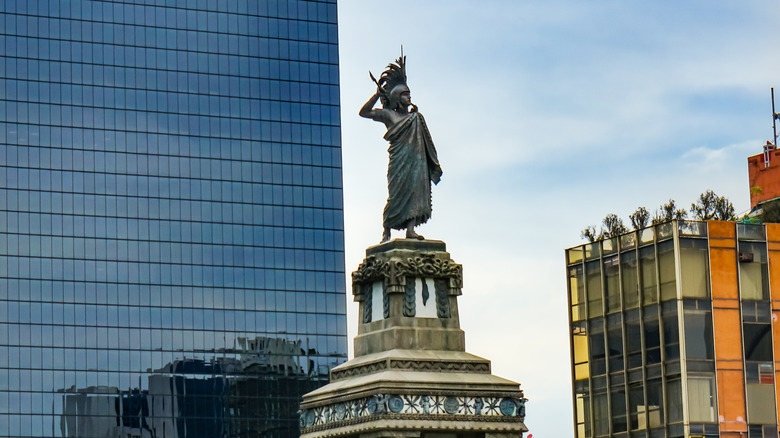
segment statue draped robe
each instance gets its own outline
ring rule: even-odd
[[[383,217],[384,228],[401,229],[407,228],[411,219],[414,226],[425,223],[430,218],[432,209],[431,198],[431,182],[438,183],[442,174],[433,142],[422,114],[414,112],[390,128],[384,137],[389,142],[388,191],[388,198]]]

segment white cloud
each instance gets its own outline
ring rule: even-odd
[[[640,204],[652,211],[671,197],[686,208],[707,188],[730,198],[738,211],[748,208],[746,157],[761,152],[761,146],[771,134],[768,90],[780,69],[776,48],[780,3],[689,2],[685,3],[566,2],[464,1],[393,2],[346,0],[339,2],[347,267],[353,270],[363,258],[365,248],[378,242],[386,190],[386,143],[382,140],[383,126],[357,117],[357,110],[374,91],[366,70],[376,73],[397,56],[400,43],[405,46],[412,97],[426,117],[440,154],[445,177],[433,191],[434,217],[419,230],[428,237],[445,240],[454,259],[465,266],[466,284],[461,301],[461,317],[470,351],[492,359],[495,373],[521,382],[530,399],[528,421],[535,436],[572,436],[563,249],[580,243],[579,230],[613,212],[626,220]],[[355,328],[354,305],[349,308],[352,334]]]

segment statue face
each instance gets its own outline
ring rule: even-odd
[[[409,88],[405,85],[398,85],[391,90],[389,94],[389,99],[392,108],[407,108],[411,103],[410,92]]]
[[[411,105],[412,104],[410,95],[410,91],[406,90],[401,93],[400,98],[400,102],[402,106],[407,107]]]

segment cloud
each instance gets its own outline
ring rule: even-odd
[[[780,70],[780,59],[775,54],[780,3],[686,2],[628,3],[604,0],[585,3],[568,1],[539,2],[442,0],[393,2],[392,8],[377,1],[349,0],[339,2],[347,267],[354,268],[362,260],[366,246],[378,243],[386,191],[386,146],[383,126],[357,117],[356,112],[374,90],[366,71],[378,72],[405,47],[412,97],[426,117],[444,168],[443,181],[433,189],[434,216],[420,231],[428,237],[445,240],[454,259],[465,266],[466,283],[460,313],[469,349],[492,360],[496,374],[522,382],[530,398],[528,422],[539,436],[573,436],[572,424],[559,420],[571,404],[563,249],[582,243],[578,231],[590,224],[598,224],[607,213],[616,213],[625,220],[640,204],[652,211],[672,197],[685,208],[708,188],[731,199],[738,211],[748,207],[746,157],[758,153],[771,132],[769,89]],[[350,306],[350,330],[354,336],[356,309]]]

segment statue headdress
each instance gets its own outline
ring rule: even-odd
[[[407,84],[407,79],[405,67],[405,57],[402,52],[400,57],[393,63],[389,64],[378,80],[369,72],[372,79],[377,85],[382,106],[387,107],[395,104],[394,100],[398,99],[400,92],[392,93],[397,86],[402,86],[408,89]]]

